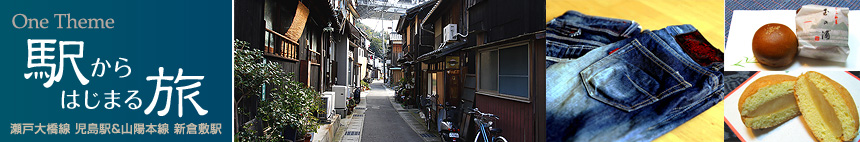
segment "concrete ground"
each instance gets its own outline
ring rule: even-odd
[[[393,102],[394,91],[384,86],[382,81],[377,80],[371,83],[371,89],[362,93],[361,102],[354,108],[354,113],[341,120],[340,126],[342,126],[335,134],[335,141],[352,142],[362,141],[379,142],[385,142],[390,141],[395,142],[410,141],[408,142],[421,141],[439,141],[439,137],[437,133],[428,131],[423,127],[424,123],[416,109],[404,109],[400,104]]]

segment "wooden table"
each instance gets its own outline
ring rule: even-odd
[[[690,24],[697,28],[702,35],[714,46],[724,51],[724,4],[723,0],[650,0],[646,1],[620,0],[546,0],[546,20],[547,22],[569,10],[575,10],[588,15],[626,19],[633,20],[641,25],[643,29],[656,30],[672,25]],[[668,133],[654,140],[656,141],[723,141],[723,110],[724,102],[721,101],[716,105],[682,125]]]

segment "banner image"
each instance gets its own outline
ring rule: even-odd
[[[231,1],[113,1],[99,0],[95,1],[4,1],[0,12],[6,24],[0,28],[4,51],[0,53],[3,69],[0,79],[5,92],[0,102],[0,124],[5,125],[0,131],[3,141],[164,141],[225,141],[231,139],[231,75]]]

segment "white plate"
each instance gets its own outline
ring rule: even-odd
[[[773,128],[758,130],[754,130],[746,127],[742,121],[738,109],[738,102],[742,93],[752,82],[761,77],[774,74],[785,74],[795,76],[799,76],[802,72],[768,71],[766,72],[759,72],[746,81],[739,87],[729,94],[725,100],[724,114],[726,122],[740,138],[747,142],[755,141],[768,142],[804,141],[814,141],[814,137],[805,126],[800,117],[796,117],[788,121]],[[846,72],[830,71],[824,71],[819,73],[821,73],[844,86],[852,95],[855,102],[860,102],[860,87],[856,87],[860,82],[856,77]],[[858,136],[852,141],[856,141],[860,140],[860,136]]]
[[[798,56],[793,64],[786,68],[781,68],[777,69],[765,67],[757,63],[745,63],[746,58],[753,62],[755,61],[751,48],[752,37],[757,29],[766,24],[771,23],[779,23],[790,27],[793,32],[796,28],[795,17],[795,10],[734,10],[725,49],[725,71],[770,71],[774,70],[797,71],[808,71],[812,70],[819,71],[860,71],[860,66],[858,66],[858,55],[860,52],[860,27],[849,25],[849,45],[851,49],[846,63],[834,62],[816,59],[801,57]],[[851,10],[848,15],[852,19],[858,20],[860,11],[856,10]],[[739,61],[742,66],[735,66]]]

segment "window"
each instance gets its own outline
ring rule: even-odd
[[[435,95],[436,93],[436,73],[429,73],[428,78],[428,94],[431,95]]]
[[[317,47],[319,46],[318,43],[319,43],[318,40],[319,40],[314,33],[309,31],[309,35],[310,37],[307,42],[309,42],[309,50],[311,51],[318,52]]]
[[[274,25],[273,21],[275,20],[275,14],[274,10],[276,5],[275,6],[275,1],[265,1],[264,10],[264,14],[263,19],[265,23],[265,28],[268,29],[273,29]],[[271,34],[266,33],[265,35],[264,33],[264,40],[265,38],[264,44],[265,48],[272,47],[274,47],[273,42],[274,44],[273,38]],[[263,49],[265,51],[269,49]]]
[[[498,50],[493,51],[485,52],[480,53],[481,57],[480,62],[480,75],[483,77],[480,77],[481,82],[480,89],[494,91],[498,91],[498,83],[497,85],[498,79]]]
[[[529,97],[529,71],[530,67],[529,62],[529,45],[526,43],[521,43],[510,46],[507,46],[479,51],[478,67],[479,92],[484,92],[484,94],[495,95],[501,97],[528,101]]]

